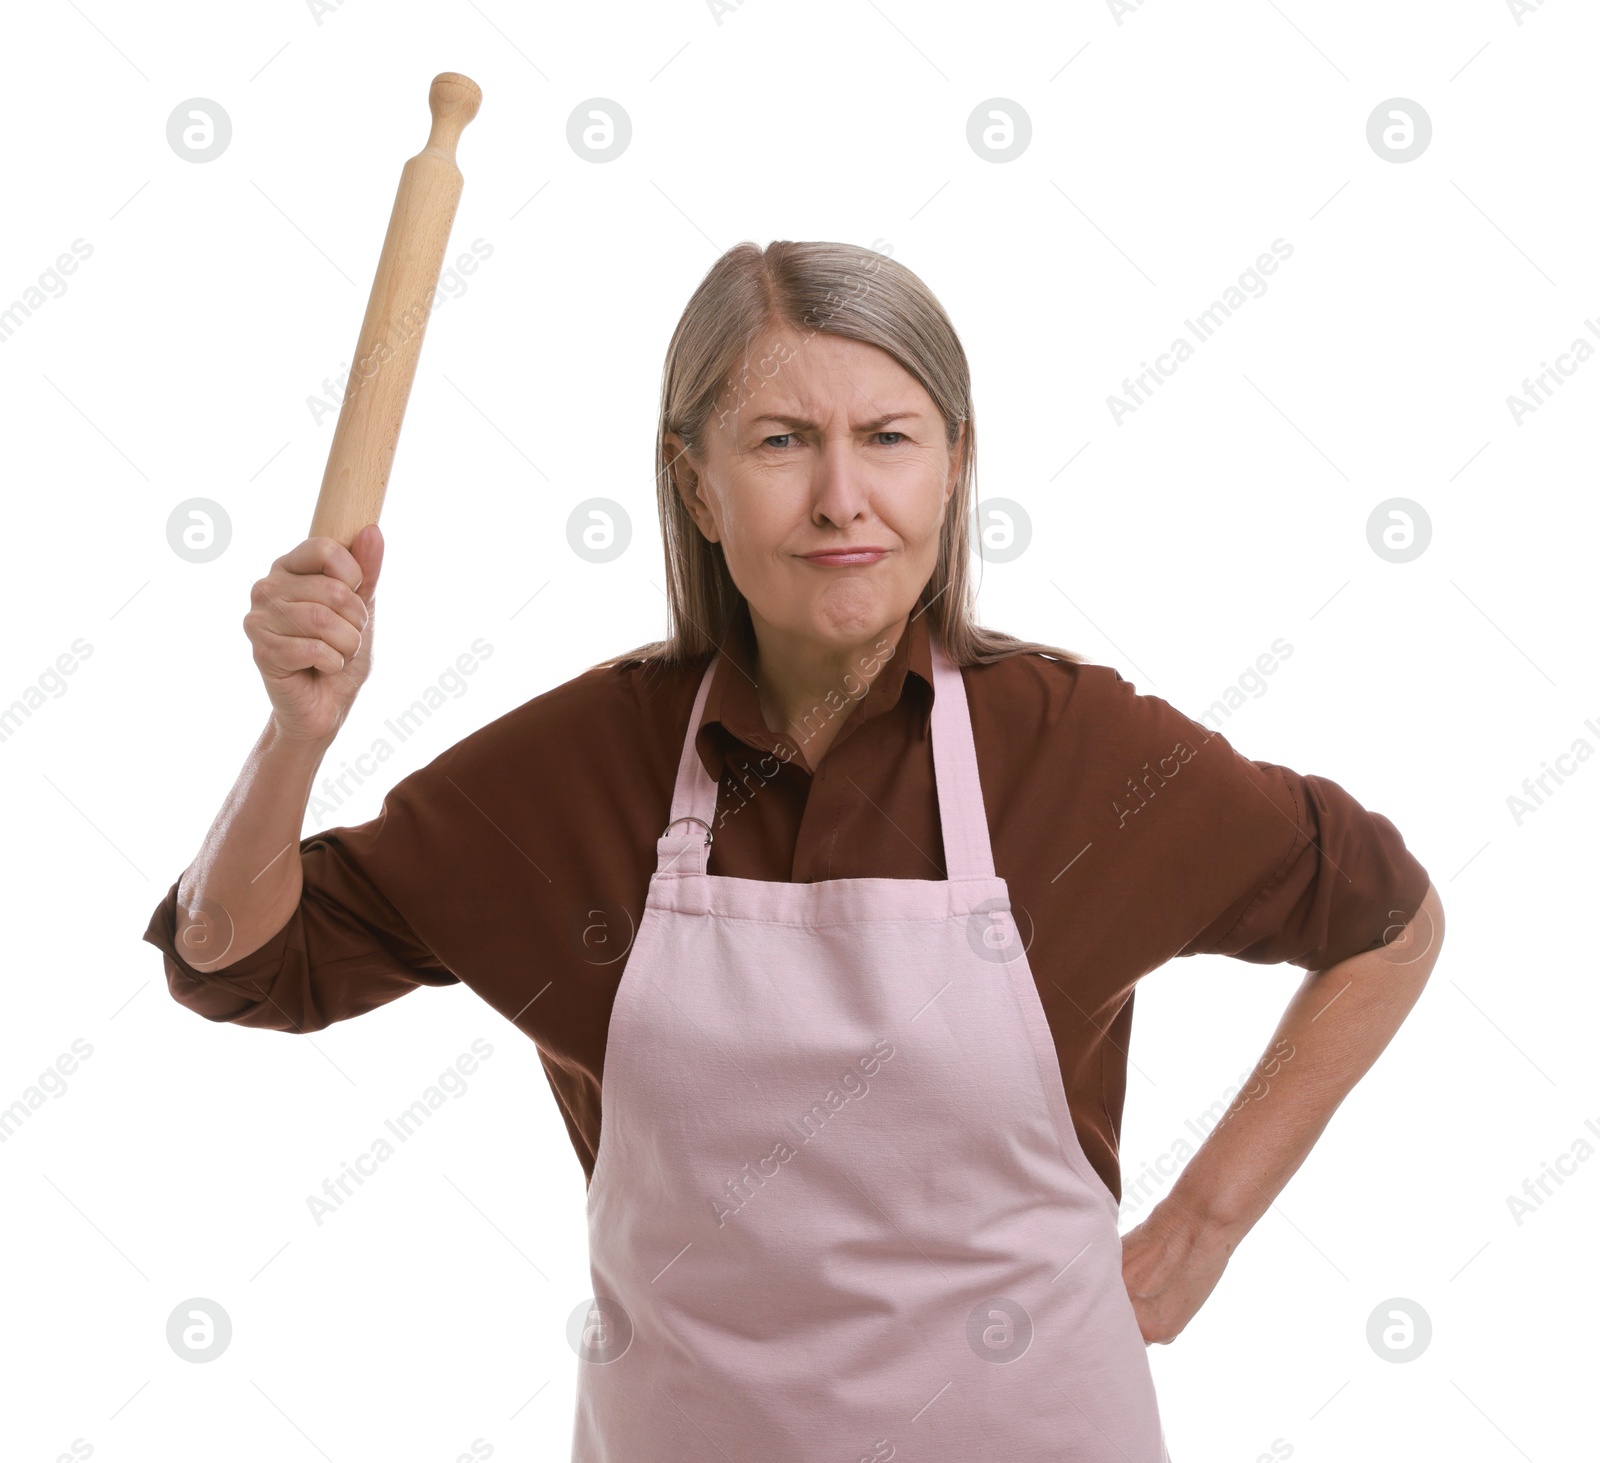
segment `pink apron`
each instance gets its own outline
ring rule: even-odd
[[[930,728],[948,880],[865,878],[789,884],[706,873],[717,788],[694,748],[715,660],[699,686],[646,907],[611,1013],[602,1077],[602,1131],[587,1202],[593,1301],[582,1328],[573,1463],[970,1463],[987,1458],[1095,1463],[1168,1463],[1144,1341],[1123,1283],[1116,1203],[1078,1144],[1045,1014],[992,856],[963,677],[932,636],[935,695]]]

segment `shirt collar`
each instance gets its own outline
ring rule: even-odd
[[[784,755],[804,770],[789,736],[769,730],[761,712],[754,669],[755,641],[747,607],[742,604],[733,628],[723,641],[696,736],[696,749],[712,778],[720,778],[730,738],[760,751]],[[832,704],[836,714],[850,718],[831,746],[848,736],[863,722],[885,714],[901,703],[910,676],[921,702],[912,708],[919,736],[926,736],[933,695],[933,670],[926,613],[919,610],[910,618],[889,659],[858,702],[850,702],[843,684]]]

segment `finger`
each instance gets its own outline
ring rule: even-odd
[[[360,588],[364,570],[350,550],[331,537],[319,536],[305,539],[274,563],[274,569],[281,567],[292,573],[305,574],[325,573],[343,581],[354,591]]]
[[[253,643],[256,663],[264,675],[283,680],[305,669],[314,669],[330,675],[340,674],[345,668],[345,658],[325,642],[319,639],[280,634],[274,631],[263,631]]]
[[[359,592],[362,599],[370,606],[378,581],[384,556],[384,538],[376,523],[362,526],[353,539],[350,548],[351,555],[356,559],[363,574]]]
[[[344,662],[357,655],[363,642],[363,633],[329,607],[315,602],[270,602],[261,624],[264,629],[289,637],[319,640],[329,646]]]
[[[335,650],[342,661],[356,655],[362,643],[362,631],[328,605],[314,601],[287,601],[279,599],[269,590],[262,593],[267,605],[258,622],[264,630],[286,636],[323,641]]]
[[[289,605],[300,603],[318,603],[334,611],[358,631],[364,631],[370,617],[369,603],[363,594],[340,579],[321,573],[306,575],[277,570],[252,586],[252,603],[258,610],[274,602]]]

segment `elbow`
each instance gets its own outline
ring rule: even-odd
[[[1430,880],[1421,902],[1410,920],[1386,933],[1383,949],[1385,963],[1391,966],[1404,968],[1422,981],[1426,980],[1439,956],[1445,932],[1444,912],[1438,893]]]
[[[1445,932],[1445,924],[1443,908],[1437,891],[1431,880],[1413,924],[1426,917],[1429,939],[1429,948],[1436,954],[1442,944]]]
[[[1433,964],[1439,957],[1445,935],[1445,921],[1442,903],[1431,881],[1424,902],[1424,908],[1428,910],[1432,930],[1431,957],[1428,968],[1430,972]]]

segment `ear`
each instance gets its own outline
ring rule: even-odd
[[[720,537],[715,520],[704,497],[703,482],[696,460],[679,434],[670,431],[664,438],[668,465],[667,469],[674,487],[687,512],[708,542],[718,542]]]

